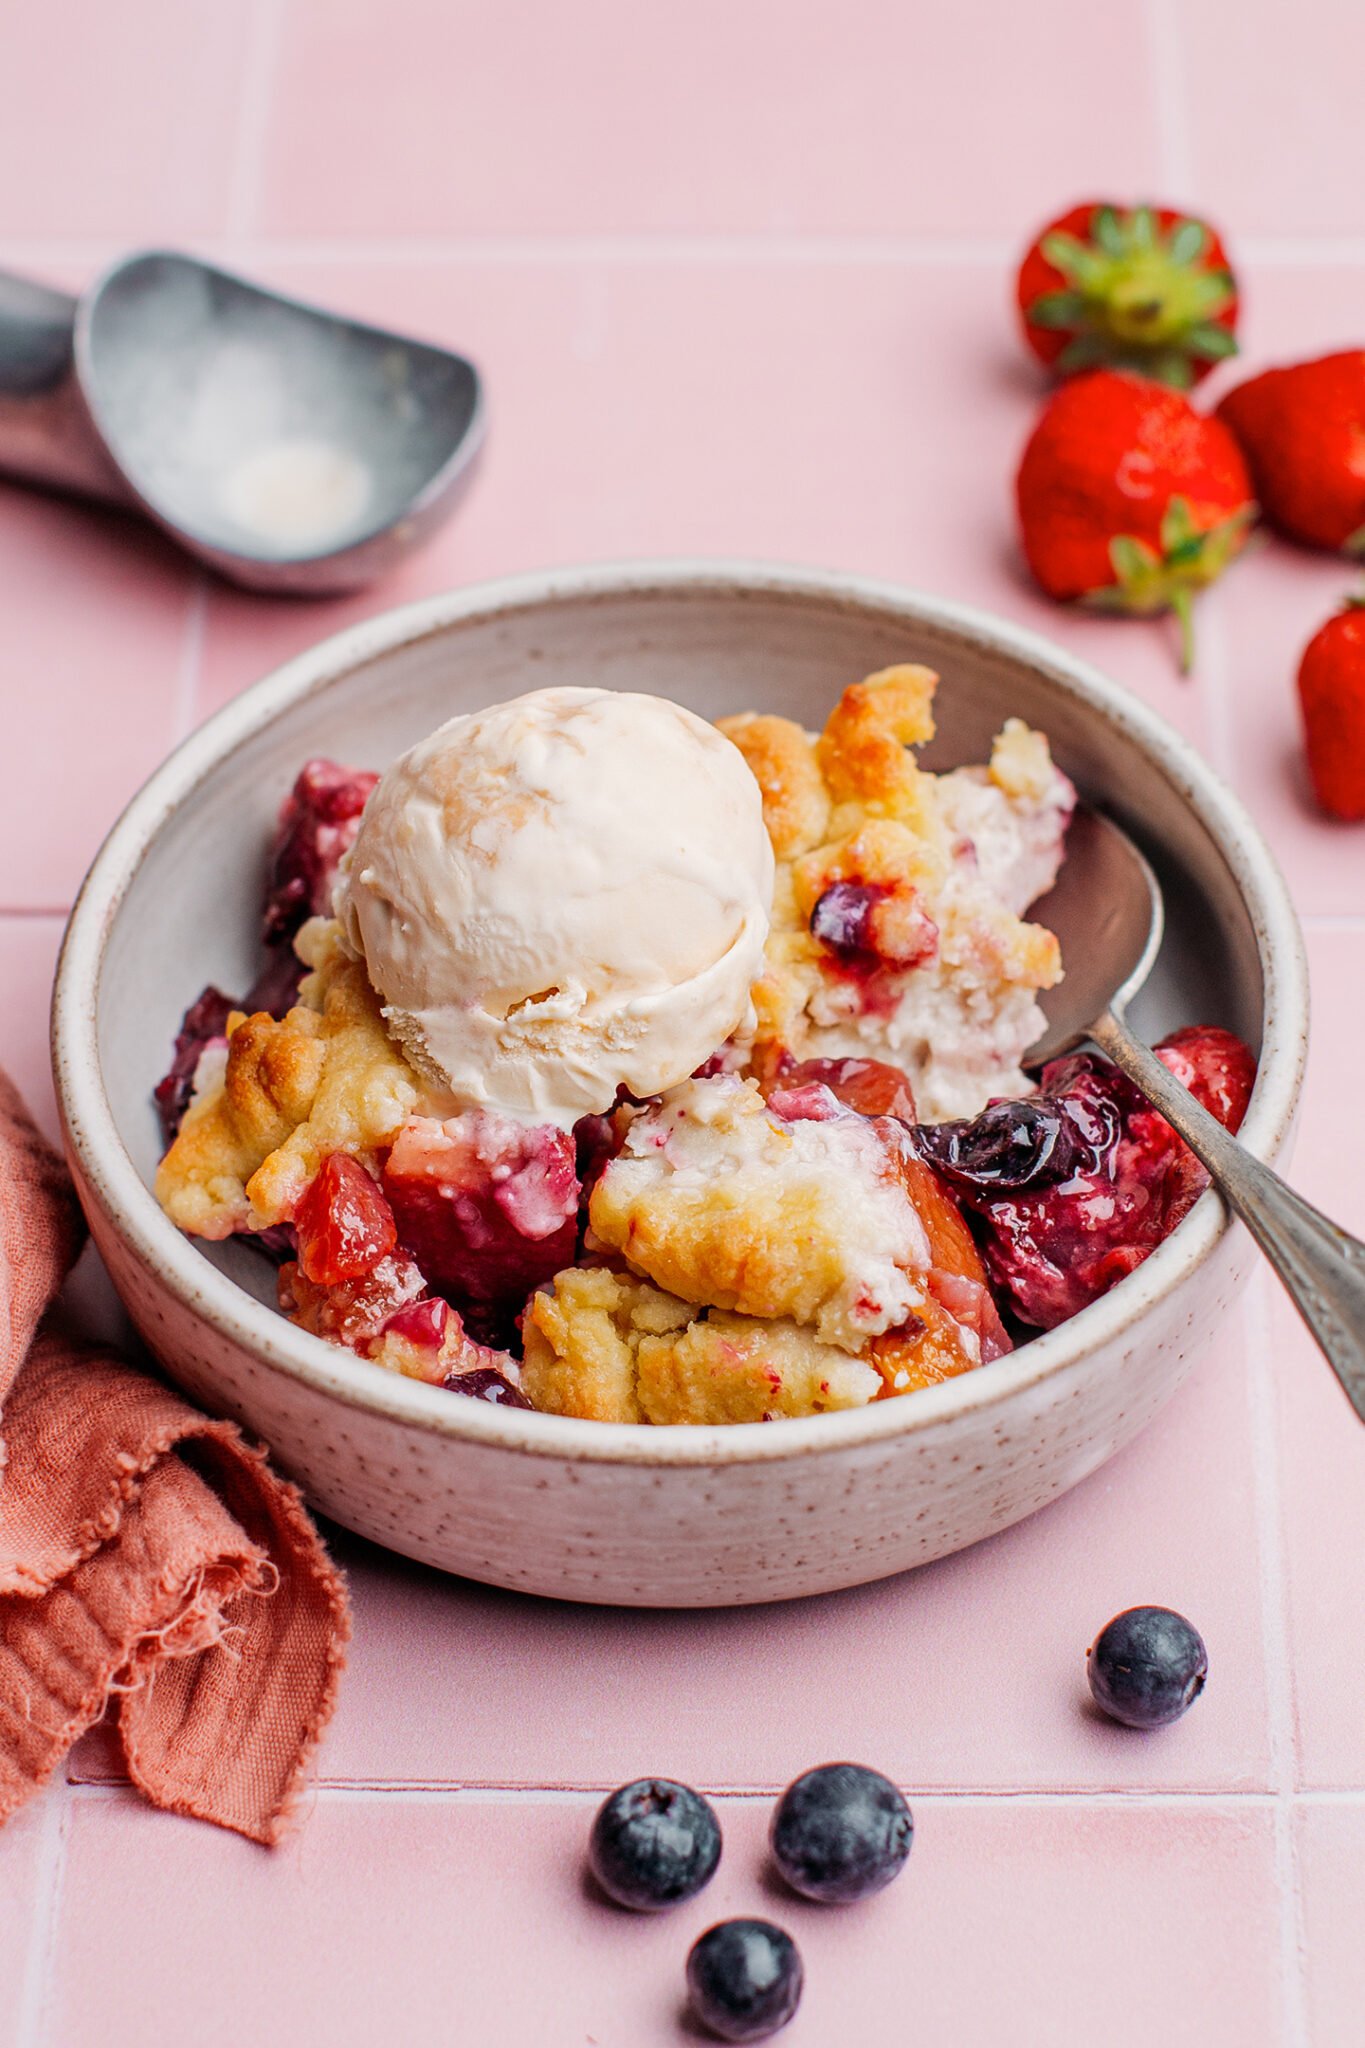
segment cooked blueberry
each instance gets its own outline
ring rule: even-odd
[[[990,1196],[1053,1185],[1079,1172],[1094,1172],[1112,1152],[1123,1130],[1118,1106],[1097,1089],[1083,1094],[1054,1097],[1040,1096],[992,1103],[976,1119],[916,1127],[915,1138],[922,1155],[944,1176],[971,1194]]]
[[[1157,1606],[1139,1606],[1118,1614],[1106,1625],[1087,1654],[1090,1690],[1097,1704],[1109,1717],[1135,1728],[1152,1728],[1167,1725],[1182,1716],[1205,1686],[1208,1666],[1206,1647],[1197,1630],[1179,1613]]]
[[[590,1837],[589,1865],[599,1885],[617,1903],[639,1911],[659,1910],[692,1897],[711,1879],[721,1856],[721,1834],[714,1810],[702,1796],[680,1783],[648,1777],[624,1786],[610,1795],[596,1814]]]
[[[449,1376],[443,1383],[447,1390],[468,1397],[503,1406],[529,1410],[532,1405],[525,1395],[500,1371],[494,1368],[480,1367],[469,1371]]]
[[[806,1897],[825,1902],[852,1902],[883,1889],[898,1873],[910,1852],[913,1830],[911,1811],[898,1788],[880,1773],[853,1763],[834,1763],[812,1769],[794,1781],[782,1795],[774,1814],[769,1838],[774,1859],[787,1884]]]
[[[810,917],[811,934],[837,952],[866,952],[876,950],[872,929],[872,916],[877,905],[888,893],[884,885],[837,882],[824,891],[816,903]]]
[[[701,2023],[722,2040],[744,2043],[766,2038],[790,2022],[800,2002],[804,1974],[799,1952],[788,1933],[765,1920],[735,1919],[714,1925],[697,1940],[689,1954],[686,1974],[693,2012]]]

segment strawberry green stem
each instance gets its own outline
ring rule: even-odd
[[[1194,616],[1193,591],[1187,586],[1177,586],[1172,591],[1170,601],[1172,610],[1178,623],[1180,655],[1180,673],[1188,676],[1191,672],[1194,660]]]

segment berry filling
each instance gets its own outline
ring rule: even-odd
[[[921,1128],[916,1139],[922,1153],[953,1183],[976,1217],[987,1272],[1021,1322],[1048,1329],[1074,1315],[1141,1263],[1182,1220],[1209,1183],[1206,1172],[1170,1126],[1110,1063],[1090,1053],[1051,1062],[1042,1072],[1040,1095],[1024,1103],[995,1104],[970,1124]],[[1158,1056],[1224,1126],[1235,1133],[1243,1118],[1256,1073],[1251,1053],[1232,1034],[1213,1026],[1180,1030],[1155,1048]]]
[[[893,1007],[897,999],[896,976],[933,960],[938,953],[939,929],[923,908],[915,891],[887,884],[844,879],[828,886],[815,903],[808,922],[812,934],[826,949],[830,967],[843,978],[861,984],[863,1008],[876,1012]]]
[[[264,937],[268,946],[285,945],[308,917],[328,913],[339,863],[356,837],[363,808],[379,777],[374,773],[350,769],[325,759],[314,759],[305,764],[281,809],[272,852],[264,920]]]
[[[175,1139],[194,1092],[195,1079],[202,1055],[212,1047],[225,1047],[227,1018],[240,1005],[210,984],[185,1012],[174,1045],[171,1066],[152,1092],[167,1147]]]
[[[1203,1193],[1208,1177],[1174,1132],[1108,1061],[1088,1053],[1049,1063],[1036,1096],[992,1102],[976,1119],[920,1126],[910,1079],[897,1065],[862,1057],[794,1059],[770,1038],[748,1065],[771,1116],[790,1126],[843,1123],[840,1133],[787,1132],[778,1145],[799,1155],[830,1141],[847,1171],[841,1201],[887,1200],[916,1234],[914,1308],[883,1325],[861,1355],[890,1395],[933,1384],[1010,1350],[998,1305],[1044,1329],[1076,1313],[1149,1255]],[[328,1151],[299,1201],[259,1212],[288,1218],[253,1234],[249,1201],[241,1203],[236,1227],[278,1263],[279,1304],[301,1327],[408,1376],[495,1404],[525,1408],[517,1330],[530,1296],[576,1264],[591,1274],[608,1239],[583,1233],[589,1197],[625,1146],[637,1162],[677,1137],[677,1092],[641,1101],[621,1093],[613,1113],[582,1118],[572,1133],[475,1109],[449,1118],[415,1115],[348,1151]],[[290,942],[305,919],[328,911],[339,864],[353,842],[375,776],[316,759],[303,768],[282,809],[271,860],[262,973],[241,1003],[209,985],[185,1014],[155,1100],[169,1144],[197,1093],[213,1117],[233,1011],[283,1018],[296,1002],[304,970]],[[913,888],[846,876],[823,889],[808,920],[831,971],[856,985],[865,1014],[896,1007],[908,972],[937,958],[940,933]],[[1168,1067],[1228,1129],[1238,1130],[1255,1078],[1251,1054],[1231,1033],[1205,1026],[1176,1032],[1156,1049]],[[850,1314],[878,1306],[859,1261],[870,1254],[866,1235],[854,1230]],[[733,1074],[744,1055],[730,1041],[697,1071],[703,1082]],[[700,1192],[724,1166],[722,1138],[690,1163]],[[706,1274],[699,1292],[685,1292],[707,1326]],[[614,1249],[629,1268],[640,1254],[635,1241]],[[630,1334],[646,1345],[660,1335],[644,1323]],[[658,1318],[659,1301],[648,1299],[639,1314]]]
[[[336,1152],[325,1159],[294,1212],[299,1270],[308,1281],[326,1288],[362,1278],[396,1246],[397,1234],[393,1213],[374,1179],[354,1158]]]
[[[301,1327],[313,1334],[361,1351],[378,1336],[395,1311],[420,1299],[428,1290],[417,1263],[399,1251],[384,1257],[359,1278],[326,1286],[310,1281],[294,1260],[281,1266],[278,1281],[280,1309]]]
[[[399,1134],[384,1169],[384,1186],[402,1245],[417,1261],[432,1287],[453,1297],[479,1334],[504,1333],[535,1287],[574,1260],[580,1191],[573,1139],[554,1126],[524,1127],[491,1112],[470,1111],[442,1123],[430,1118],[412,1119]]]

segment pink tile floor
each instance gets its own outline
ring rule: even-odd
[[[113,517],[0,490],[0,685],[10,734],[0,848],[0,1054],[51,1125],[44,1010],[64,910],[107,823],[173,741],[274,662],[361,612],[459,581],[568,559],[726,550],[882,573],[995,608],[1083,651],[1190,733],[1249,800],[1285,864],[1308,930],[1318,1013],[1296,1174],[1305,1191],[1365,1231],[1358,1027],[1365,968],[1365,837],[1317,819],[1303,792],[1289,682],[1298,648],[1350,580],[1342,567],[1269,543],[1205,603],[1198,679],[1178,682],[1161,629],[1059,616],[1022,583],[1011,546],[1007,478],[1038,396],[1007,319],[1009,253],[1045,212],[1087,192],[1168,195],[1217,210],[1246,278],[1248,363],[1360,340],[1365,294],[1365,186],[1357,175],[1365,19],[1350,0],[1304,0],[1289,31],[1274,0],[910,8],[879,0],[653,7],[589,0],[553,9],[480,0],[128,0],[116,10],[65,0],[7,29],[0,263],[73,283],[121,246],[177,239],[306,292],[468,346],[488,373],[493,421],[484,467],[460,517],[388,587],[341,604],[266,604],[209,584],[156,539]],[[1365,1886],[1365,1733],[1355,1655],[1365,1601],[1365,1440],[1272,1287],[1261,1284],[1149,1436],[1043,1517],[914,1577],[803,1606],[725,1615],[623,1615],[542,1605],[442,1579],[339,1536],[358,1614],[353,1663],[302,1832],[274,1856],[138,1807],[99,1735],[81,1746],[64,1783],[0,1834],[0,2045],[29,2048],[156,2042],[675,2043],[682,1955],[697,1928],[726,1911],[779,1911],[805,1947],[810,1985],[792,2048],[886,2043],[1336,2048],[1365,2038],[1358,1906]],[[837,1915],[776,1900],[762,1872],[763,1794],[813,1759],[843,1751],[893,1770],[917,1803],[919,1839],[906,1878],[872,1908]],[[724,1794],[727,1857],[712,1892],[673,1920],[629,1923],[585,1895],[577,1861],[594,1789],[646,1769],[679,1773]],[[1186,1608],[1209,1638],[1214,1678],[1196,1713],[1158,1739],[1128,1739],[1083,1706],[1083,1647],[1111,1611],[1144,1598]],[[115,1312],[89,1272],[81,1298],[96,1321]]]

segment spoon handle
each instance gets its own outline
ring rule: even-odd
[[[1171,1073],[1155,1054],[1132,1035],[1121,1014],[1111,1009],[1097,1019],[1089,1035],[1172,1125],[1207,1168],[1215,1185],[1263,1250],[1335,1372],[1358,1417],[1365,1422],[1365,1244],[1350,1236],[1300,1197],[1268,1167],[1253,1158]]]
[[[44,486],[126,505],[131,495],[107,454],[84,403],[73,357],[76,299],[35,282],[0,270],[0,473]]]

